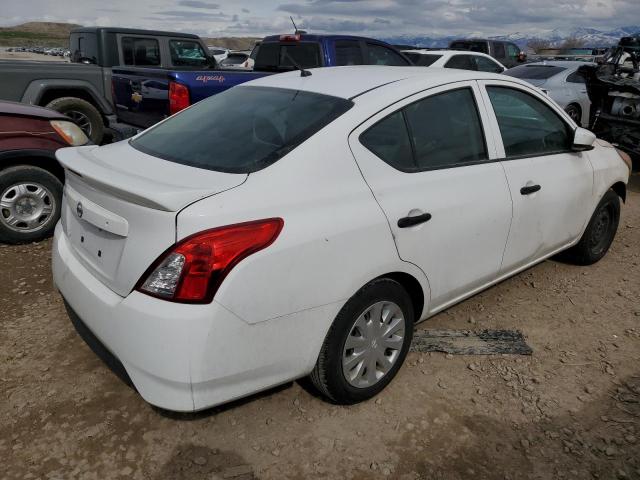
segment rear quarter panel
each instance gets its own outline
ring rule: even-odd
[[[174,71],[169,74],[169,79],[185,85],[188,87],[192,104],[240,84],[269,75],[271,74],[267,72],[239,71],[223,70],[205,70],[203,71]]]

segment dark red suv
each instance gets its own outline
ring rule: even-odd
[[[78,146],[88,143],[88,139],[81,129],[67,117],[55,111],[39,107],[10,102],[0,102],[0,242],[17,243],[39,240],[51,234],[59,217],[61,208],[64,174],[55,157],[55,151],[61,147]]]

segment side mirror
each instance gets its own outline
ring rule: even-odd
[[[581,127],[577,127],[574,133],[574,137],[572,146],[572,150],[577,152],[584,151],[588,151],[594,148],[593,144],[596,139],[596,135],[590,131]]]

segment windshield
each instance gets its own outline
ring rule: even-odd
[[[532,64],[528,65],[522,65],[509,69],[504,72],[505,74],[516,78],[525,79],[536,79],[541,80],[550,78],[567,69],[566,68],[553,65],[535,65]]]
[[[130,141],[133,147],[143,152],[172,162],[204,169],[233,173],[251,173],[267,167],[291,151],[311,136],[351,108],[354,103],[345,99],[303,91],[265,87],[243,87],[233,88],[202,101],[187,109]]]
[[[437,60],[442,57],[442,55],[434,54],[427,54],[411,52],[403,52],[412,62],[415,66],[429,66],[433,64]]]

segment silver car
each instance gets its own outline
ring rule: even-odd
[[[584,78],[577,73],[578,68],[586,63],[578,61],[545,61],[520,65],[505,71],[504,74],[524,80],[541,89],[562,107],[579,126],[587,126],[589,122],[589,114],[591,103],[588,97]]]

